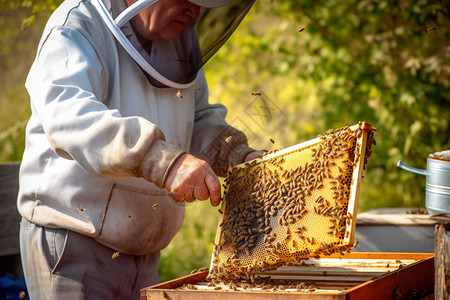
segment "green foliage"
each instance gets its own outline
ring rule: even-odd
[[[20,10],[25,10],[28,12],[26,16],[17,19],[21,22],[22,28],[27,27],[32,25],[35,26],[35,21],[41,16],[48,17],[58,6],[63,0],[11,0],[7,1],[0,1],[0,11],[13,10],[15,11]]]
[[[230,108],[229,120],[245,119],[243,128],[258,128],[245,115],[250,115],[248,95],[256,87],[282,110],[280,117],[265,123],[256,135],[255,146],[268,149],[271,145],[267,141],[270,136],[278,142],[277,147],[286,147],[308,139],[328,129],[351,125],[363,120],[378,128],[376,136],[378,143],[370,160],[361,191],[360,205],[362,210],[386,206],[424,206],[424,178],[398,169],[395,164],[400,159],[413,166],[425,168],[427,154],[450,148],[450,85],[449,81],[450,69],[450,23],[448,3],[436,1],[329,1],[325,2],[291,0],[274,3],[259,2],[230,41],[206,67],[211,89],[212,98],[227,103]],[[251,130],[247,130],[250,135],[255,133]]]
[[[228,42],[205,66],[212,102],[221,102],[229,107],[228,122],[247,133],[253,147],[263,149],[283,148],[308,140],[327,130],[365,121],[378,128],[376,135],[378,145],[374,147],[361,188],[360,210],[381,207],[424,207],[424,177],[397,169],[396,164],[400,158],[411,166],[425,168],[427,154],[450,148],[450,18],[449,3],[444,1],[405,0],[397,1],[341,1],[283,0],[279,1],[259,1]],[[18,160],[23,150],[23,128],[29,114],[28,98],[22,85],[34,55],[38,37],[46,17],[61,1],[14,0],[0,2],[1,25],[0,64],[2,70],[0,102],[2,109],[0,113],[1,145],[0,160]],[[180,232],[162,254],[160,269],[161,279],[166,280],[188,274],[192,269],[208,266],[217,223],[217,213],[205,202],[187,206],[186,220]],[[261,92],[262,96],[251,96],[254,91]],[[276,140],[274,146],[269,142],[269,138]]]
[[[19,161],[22,155],[24,147],[24,131],[26,123],[30,113],[28,97],[24,86],[25,78],[35,54],[38,41],[43,25],[43,20],[41,19],[35,22],[33,27],[22,27],[22,20],[30,15],[30,10],[21,8],[13,9],[6,5],[12,3],[0,2],[0,26],[2,29],[0,32],[0,67],[1,71],[0,76],[0,116],[0,162]]]
[[[24,148],[25,144],[24,143],[25,128],[26,122],[24,121],[20,121],[15,123],[7,129],[0,132],[0,145],[2,145],[0,148],[0,161],[8,162],[17,161],[21,161]]]
[[[209,267],[219,216],[218,210],[210,205],[209,201],[201,202],[198,201],[192,204],[188,204],[186,210],[186,218],[182,227],[170,244],[161,253],[161,258],[159,266],[160,281],[165,281],[189,274],[193,270],[205,267]]]

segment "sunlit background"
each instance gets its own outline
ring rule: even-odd
[[[424,207],[425,178],[396,168],[397,161],[401,160],[414,167],[425,168],[427,154],[450,148],[450,3],[443,1],[338,1],[267,0],[257,2],[230,40],[205,66],[210,92],[210,101],[224,103],[229,109],[228,122],[245,132],[254,148],[269,150],[291,146],[315,137],[327,130],[355,124],[362,120],[378,128],[375,137],[378,142],[369,161],[362,185],[359,206],[360,211],[382,207]],[[0,93],[0,159],[2,163],[20,161],[24,146],[24,128],[30,113],[28,97],[23,85],[29,68],[34,58],[39,37],[49,13],[60,1],[0,1],[0,64],[1,68]],[[194,269],[208,266],[217,226],[218,212],[206,202],[197,202],[187,206],[186,220],[180,232],[163,252],[160,267],[161,280],[172,279],[187,274]]]

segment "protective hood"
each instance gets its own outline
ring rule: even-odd
[[[141,68],[145,73],[151,84],[157,87],[168,87],[183,89],[191,86],[194,82],[198,71],[220,48],[226,42],[245,16],[256,0],[188,0],[192,3],[201,6],[199,16],[194,24],[184,30],[178,38],[164,42],[152,43],[150,52],[144,50],[138,41],[136,36],[128,21],[140,12],[159,0],[139,0],[127,8],[122,0],[111,0],[109,8],[106,0],[92,0],[95,7],[114,36]]]

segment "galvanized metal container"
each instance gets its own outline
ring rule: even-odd
[[[408,166],[401,161],[398,162],[398,167],[417,174],[426,176],[426,192],[425,190],[426,200],[425,205],[430,215],[445,215],[450,217],[450,161],[427,157],[427,170],[419,169]]]

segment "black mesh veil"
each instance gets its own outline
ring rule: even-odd
[[[202,8],[200,16],[197,21],[195,26],[195,30],[198,37],[200,47],[202,56],[202,64],[205,64],[220,48],[228,39],[232,34],[255,2],[257,0],[233,0],[229,5],[216,8]]]
[[[142,48],[129,22],[117,26],[112,19],[125,10],[125,4],[121,1],[111,0],[112,7],[110,12],[113,16],[103,13],[102,17],[117,39],[134,59],[145,73],[151,84],[157,87],[170,87],[182,89],[191,85],[195,79],[199,70],[220,48],[228,39],[257,0],[232,0],[228,5],[212,8],[201,7],[199,15],[195,23],[183,31],[181,35],[176,39],[163,42],[153,43],[149,52]],[[101,4],[96,6],[100,13],[106,10],[106,5],[102,7],[101,2],[105,3],[109,0],[93,0]]]

